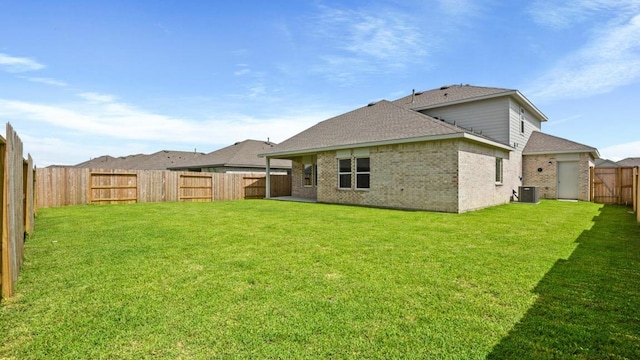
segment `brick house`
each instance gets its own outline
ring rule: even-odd
[[[417,92],[393,101],[382,100],[324,121],[284,141],[261,155],[266,157],[268,169],[275,159],[292,159],[292,196],[313,199],[320,202],[459,213],[510,202],[523,182],[523,151],[532,133],[540,131],[542,123],[548,118],[517,90],[461,85],[454,85],[423,92]]]

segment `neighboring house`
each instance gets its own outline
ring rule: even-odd
[[[539,186],[539,196],[543,198],[574,199],[590,201],[590,185],[591,169],[595,164],[595,160],[599,158],[598,149],[568,140],[539,132],[533,132],[523,152],[523,186]]]
[[[523,182],[523,151],[531,135],[540,131],[542,123],[548,118],[517,90],[460,85],[454,85],[423,92],[416,92],[395,101],[383,100],[321,122],[264,152],[269,167],[272,162],[281,159],[292,159],[292,196],[314,199],[320,202],[437,211],[459,213],[510,202]]]
[[[613,168],[622,167],[618,163],[611,160],[605,159],[596,159],[594,162],[595,167],[598,168]]]
[[[276,144],[268,141],[246,140],[226,147],[169,167],[170,170],[183,171],[208,172],[223,173],[265,173],[266,166],[266,162],[264,158],[258,156],[259,153],[263,153],[270,150]],[[274,160],[271,164],[271,174],[289,174],[291,171],[291,160]]]
[[[192,162],[206,154],[199,152],[172,151],[166,150],[162,150],[149,155],[145,154],[140,154],[118,157],[114,157],[107,155],[98,157],[82,163],[72,166],[77,168],[110,169],[143,170],[165,170],[169,167],[188,162]]]
[[[626,158],[617,162],[621,167],[640,167],[640,157],[630,157]]]

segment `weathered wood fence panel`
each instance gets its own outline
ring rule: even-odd
[[[151,170],[105,170],[53,167],[36,170],[37,196],[37,208],[104,203],[150,202],[203,201],[214,201],[235,200],[248,198],[246,188],[250,188],[249,192],[254,191],[253,187],[265,185],[265,174],[203,173]],[[291,178],[287,175],[271,175],[271,196],[285,196],[291,194]],[[261,193],[250,193],[250,198],[264,198],[264,188]],[[250,181],[245,180],[246,177],[256,178]]]
[[[266,177],[245,176],[243,177],[244,197],[246,199],[260,199],[265,197],[266,191]]]
[[[290,196],[292,191],[291,186],[291,176],[270,175],[270,179],[271,197]]]
[[[134,203],[138,201],[138,177],[136,173],[122,173],[100,172],[91,172],[89,178],[89,202],[93,204],[100,203],[105,203],[109,204],[118,203]]]
[[[187,174],[189,173],[181,173],[179,176],[179,200],[183,202],[208,202],[212,201],[213,185],[213,180],[211,176],[207,174],[197,173]]]
[[[34,207],[33,174],[33,161],[29,155],[26,161],[23,157],[23,144],[11,125],[7,123],[6,128],[6,139],[0,137],[0,174],[2,178],[0,182],[0,192],[2,207],[0,211],[2,218],[1,224],[0,259],[0,295],[4,297],[12,297],[14,292],[14,285],[18,278],[19,271],[22,264],[24,253],[24,243],[26,235],[33,231]]]
[[[31,155],[28,156],[23,165],[23,179],[24,183],[23,187],[25,191],[24,204],[25,233],[32,234],[34,230],[35,222],[35,171]]]
[[[636,200],[634,204],[634,210],[636,213],[636,215],[638,223],[640,223],[640,170],[637,166],[634,171],[634,175],[635,179],[634,183],[635,185],[634,190],[636,194]]]
[[[593,190],[593,201],[597,203],[608,204],[635,205],[636,201],[636,190],[634,190],[634,167],[620,167],[618,168],[594,168],[592,174],[593,184],[592,182]]]

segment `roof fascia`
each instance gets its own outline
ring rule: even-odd
[[[587,149],[581,151],[579,150],[571,150],[549,151],[543,151],[527,152],[523,152],[522,154],[523,156],[532,155],[540,155],[561,154],[571,154],[590,153],[594,158],[595,159],[599,159],[600,157],[599,151],[596,149],[585,150]]]
[[[503,92],[494,94],[486,95],[463,99],[442,103],[437,104],[433,105],[423,106],[413,108],[411,109],[415,111],[419,111],[442,107],[453,105],[466,103],[508,96],[512,96],[519,100],[524,104],[528,111],[535,113],[543,121],[547,121],[548,117],[543,113],[521,93],[517,90],[510,90]]]
[[[457,139],[465,139],[509,151],[515,151],[513,147],[504,144],[471,134],[463,132],[458,133],[408,138],[369,142],[316,148],[297,150],[269,153],[258,154],[257,156],[276,159],[279,158],[288,158],[294,156],[312,155],[321,152],[357,148],[379,146],[401,144],[431,141]]]
[[[208,168],[229,167],[255,168],[261,169],[259,168],[265,168],[266,166],[257,165],[241,164],[205,164],[201,165],[179,166],[168,167],[167,169],[197,169]],[[276,166],[272,165],[271,168],[284,169],[290,169],[291,167],[275,165]]]

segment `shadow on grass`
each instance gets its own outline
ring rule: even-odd
[[[537,300],[520,321],[501,342],[494,347],[487,359],[529,359],[562,358],[609,359],[613,358],[640,359],[640,227],[635,220],[635,215],[629,214],[629,208],[618,206],[604,206],[591,229],[583,232],[577,240],[578,246],[567,260],[559,260],[533,290],[538,296]]]

